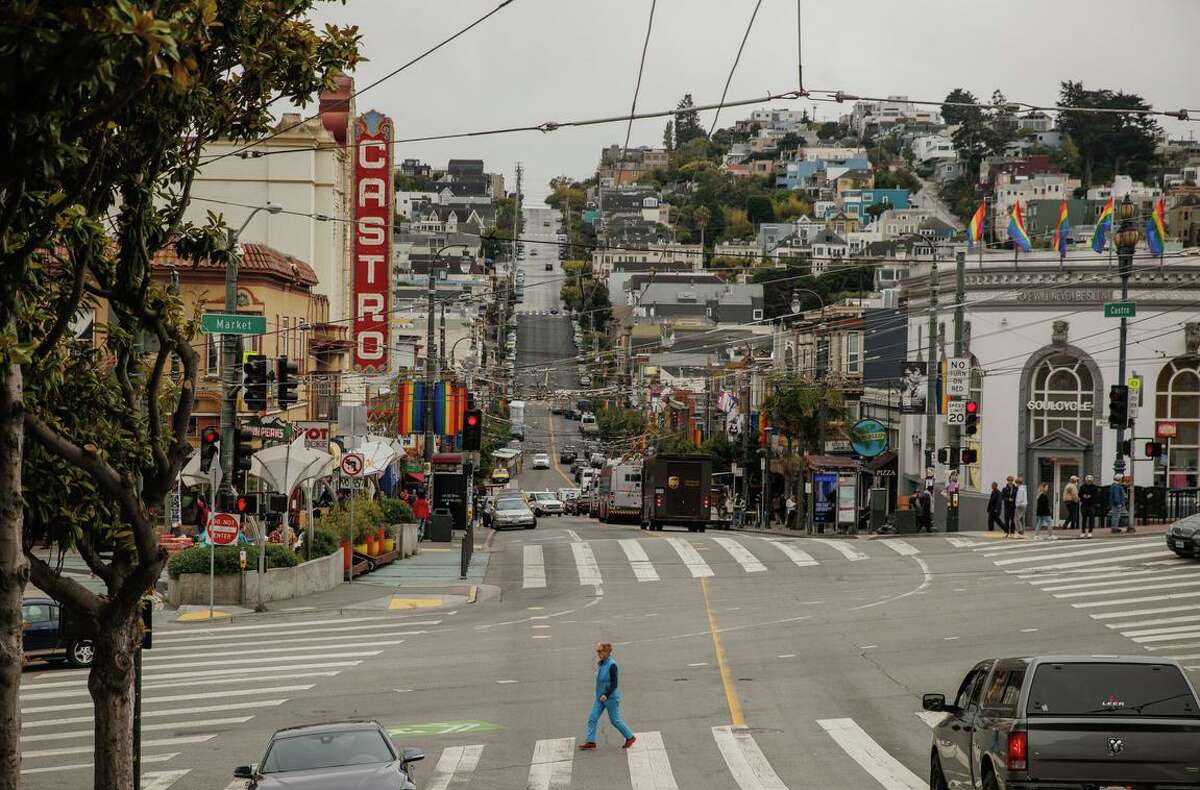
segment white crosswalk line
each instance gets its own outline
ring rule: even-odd
[[[800,567],[807,567],[819,565],[818,563],[812,556],[796,547],[794,544],[788,542],[772,540],[766,541],[784,553],[793,563]]]
[[[641,544],[635,539],[620,539],[619,544],[626,557],[636,577],[639,582],[647,582],[660,581],[660,577]]]
[[[854,561],[864,560],[869,559],[867,555],[858,551],[851,546],[848,541],[838,540],[818,539],[817,542],[827,545],[834,549],[843,555],[847,560]]]
[[[1135,643],[1142,644],[1148,644],[1170,642],[1181,639],[1190,639],[1200,637],[1200,626],[1194,626],[1188,631],[1168,633],[1148,636],[1130,637]]]
[[[689,541],[677,537],[671,537],[666,540],[677,553],[694,578],[715,576],[712,570]]]
[[[427,790],[448,790],[452,784],[457,785],[465,785],[469,783],[475,770],[484,749],[484,745],[469,745],[467,746],[449,747],[444,750],[427,785]]]
[[[1143,646],[1148,651],[1180,651],[1191,650],[1196,648],[1200,648],[1200,643],[1192,642],[1188,643],[1174,644],[1165,645]],[[1200,656],[1175,656],[1179,660],[1183,660],[1187,658],[1200,658]]]
[[[1095,608],[1113,606],[1121,606],[1129,604],[1182,599],[1200,597],[1200,592],[1188,592],[1120,599],[1095,601],[1070,604],[1075,608]]]
[[[977,542],[967,539],[949,536],[948,535],[945,539],[953,546],[957,548],[974,548],[979,545]]]
[[[742,544],[730,538],[722,537],[713,537],[714,541],[728,552],[732,558],[738,562],[746,572],[763,572],[767,570],[766,566],[761,562]]]
[[[142,731],[169,730],[189,729],[203,727],[216,727],[243,724],[251,720],[253,716],[231,717],[219,719],[181,721],[182,722],[166,722],[155,724],[142,724]],[[21,735],[21,742],[44,742],[56,740],[65,740],[89,737],[93,734],[93,730],[84,730],[28,735]]]
[[[1146,545],[1161,545],[1161,539],[1156,538],[1131,540],[1125,539],[1114,545],[1110,542],[1099,546],[1076,539],[1066,539],[1044,542],[1011,544],[992,547],[993,551],[982,553],[986,557],[1002,556],[1012,558],[1015,563],[1017,556],[1023,556],[1029,559],[1048,554],[1081,551],[1085,551],[1089,553],[1131,551],[1137,549],[1144,549]],[[1063,556],[1074,556],[1071,554],[1063,554]]]
[[[902,556],[912,556],[920,553],[918,549],[912,545],[902,540],[889,538],[881,541],[886,546]]]
[[[656,731],[638,733],[636,745],[627,750],[627,754],[632,790],[679,790],[672,771],[661,733]]]
[[[817,722],[849,756],[873,777],[880,785],[888,790],[927,790],[928,784],[904,766],[887,752],[851,718],[821,720]]]
[[[526,790],[563,790],[570,786],[574,753],[574,737],[556,739],[538,740],[535,745],[527,783]]]
[[[1088,590],[1057,593],[1053,597],[1061,599],[1067,599],[1099,595],[1122,594],[1132,592],[1152,591],[1166,589],[1173,589],[1200,586],[1200,580],[1184,582],[1166,582],[1159,584],[1147,584],[1141,583],[1130,586],[1107,588],[1102,591]]]
[[[246,678],[237,676],[225,677],[212,677],[214,672],[210,671],[198,676],[194,674],[187,677],[177,678],[170,678],[153,683],[144,683],[143,692],[163,689],[176,689],[189,686],[205,686],[237,684],[245,684]],[[61,699],[79,696],[91,696],[84,681],[59,684],[53,685],[68,687],[62,690],[57,690],[46,693],[27,693],[27,689],[22,689],[21,696],[22,701],[33,700]],[[336,677],[340,671],[297,671],[288,673],[290,679],[302,679],[316,677]],[[344,662],[349,666],[356,666],[359,662]],[[239,671],[237,675],[243,675],[247,673]],[[207,694],[199,698],[207,698]],[[152,699],[147,697],[148,703]],[[256,671],[250,668],[249,672]],[[43,687],[50,684],[42,684]]]
[[[595,557],[590,544],[581,541],[570,544],[575,561],[581,585],[592,585],[597,586],[602,585],[602,577]]]
[[[1161,618],[1149,620],[1130,621],[1118,623],[1114,623],[1106,624],[1106,627],[1116,630],[1125,629],[1135,629],[1144,628],[1152,626],[1165,626],[1174,624],[1200,622],[1200,616],[1195,615],[1169,618]],[[1133,633],[1133,631],[1122,631],[1122,633]]]
[[[271,655],[278,659],[290,660],[289,653],[304,653],[322,649],[323,645],[302,645],[290,646],[285,644],[275,648],[264,648],[240,651],[234,650],[215,652],[202,652],[195,651],[189,656],[147,656],[144,660],[146,668],[170,668],[181,665],[176,663],[191,658],[202,657],[206,659],[237,656]],[[406,640],[398,640],[373,640],[369,642],[341,642],[336,645],[338,650],[403,645]],[[223,664],[231,662],[217,662]]]
[[[22,767],[20,775],[33,775],[45,773],[54,773],[73,770],[89,769],[93,767],[93,763],[87,761],[86,763],[64,764],[34,768]],[[179,756],[178,752],[153,755],[146,755],[141,758],[142,765],[155,764],[169,761]]]
[[[537,544],[525,544],[523,552],[523,581],[522,588],[527,589],[546,588],[546,576],[544,560],[543,547]]]
[[[1040,566],[1037,567],[1042,571],[1057,570],[1072,568],[1078,568],[1096,565],[1103,563],[1111,563],[1114,558],[1107,557],[1099,559],[1084,560]],[[1134,560],[1160,557],[1173,552],[1161,551],[1156,551],[1129,555],[1119,558],[1125,562],[1129,562]],[[1007,570],[1008,573],[1018,573],[1026,571]]]
[[[1162,626],[1154,628],[1134,629],[1121,631],[1122,635],[1131,637],[1148,636],[1162,634],[1186,634],[1200,630],[1200,623],[1193,622],[1185,625]],[[1194,618],[1183,618],[1186,619],[1196,619]]]
[[[22,750],[22,759],[29,759],[77,754],[89,754],[94,752],[93,744],[89,743],[83,746],[41,750]],[[214,733],[200,735],[161,739],[142,740],[141,744],[143,748],[189,744],[204,743],[218,736]]]
[[[1088,580],[1074,583],[1056,582],[1047,586],[1045,580],[1034,584],[1041,584],[1041,590],[1054,592],[1068,590],[1093,589],[1133,583],[1138,583],[1147,576],[1154,576],[1149,581],[1182,580],[1195,578],[1195,574],[1192,573],[1174,576],[1163,576],[1163,570],[1156,569],[1146,571],[1115,574],[1104,581],[1094,581],[1089,578]]]
[[[237,710],[258,707],[273,707],[286,703],[288,698],[281,699],[246,701],[244,702],[186,708],[171,708],[159,711],[143,711],[141,715],[145,718],[170,717],[203,713]],[[93,715],[52,719],[33,720],[22,719],[22,732],[26,729],[87,723],[93,721]],[[22,715],[28,714],[30,710],[22,709]]]
[[[149,678],[164,671],[174,671],[187,668],[200,668],[214,666],[226,667],[255,664],[276,664],[285,658],[287,662],[298,661],[311,661],[325,659],[342,659],[374,657],[382,653],[382,650],[367,651],[360,650],[356,651],[297,655],[276,655],[237,659],[227,659],[192,661],[176,659],[166,663],[157,663],[147,666],[145,677]]]
[[[1093,619],[1101,620],[1118,617],[1125,617],[1175,613],[1186,611],[1195,611],[1200,610],[1200,605],[1183,605],[1177,606],[1165,607],[1108,613],[1095,614],[1089,615]]]
[[[425,625],[439,625],[442,620],[427,620],[425,621],[381,622],[348,626],[323,626],[318,631],[323,634],[363,631],[390,630],[397,628],[408,628]],[[176,637],[164,641],[162,646],[190,646],[195,645],[201,648],[206,648],[208,643],[226,639],[241,639],[235,635],[215,634],[207,633],[194,636]],[[311,635],[314,629],[306,628],[297,630],[273,632],[260,635],[274,639],[280,636],[303,635]],[[408,632],[397,631],[390,634],[401,636],[427,633],[422,630]],[[155,634],[155,650],[160,650],[159,635]],[[349,623],[358,618],[350,618]],[[348,622],[346,621],[330,621],[334,622]],[[255,634],[248,637],[254,638]]]
[[[360,632],[327,636],[309,636],[297,639],[282,639],[274,638],[267,640],[248,642],[241,641],[178,645],[171,647],[160,647],[156,644],[152,652],[159,655],[176,652],[196,652],[201,650],[239,648],[250,648],[268,646],[291,646],[310,645],[309,649],[320,649],[322,644],[331,642],[340,643],[348,639],[363,639],[386,638],[420,635],[427,634],[426,630],[403,630],[399,631],[384,631],[380,633],[364,633]],[[383,626],[368,626],[374,630],[383,630]]]
[[[387,620],[384,616],[362,616],[345,618],[282,622],[239,626],[235,625],[228,625],[180,629],[180,634],[169,631],[160,633],[156,630],[154,641],[156,645],[161,641],[165,643],[176,641],[192,636],[207,634],[224,634],[236,632],[261,631],[278,633],[280,629],[310,626],[320,626],[358,622]]]
[[[1048,560],[1065,559],[1077,557],[1126,552],[1144,549],[1146,544],[1139,545],[1136,549],[1127,544],[1115,546],[1105,546],[1086,548],[1079,546],[1075,547],[1055,546],[1053,551],[1040,551],[1021,556],[1005,555],[1004,559],[995,560],[994,565],[1003,566],[1021,563],[1039,564]],[[1103,562],[1112,562],[1113,558],[1104,558]]]
[[[245,790],[249,787],[248,780],[242,779],[234,779],[222,790]]]
[[[772,768],[750,733],[746,728],[737,728],[726,726],[712,727],[714,738],[729,770],[740,790],[788,790]]]
[[[180,770],[144,773],[141,778],[142,780],[140,786],[143,790],[169,790],[177,781],[190,772],[190,768]]]

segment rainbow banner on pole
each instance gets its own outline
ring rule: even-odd
[[[1104,206],[1099,215],[1096,222],[1091,245],[1094,252],[1100,253],[1104,250],[1107,238],[1111,231],[1113,226],[1114,210],[1114,200],[1111,196]]]
[[[986,218],[986,201],[982,201],[967,226],[966,234],[969,247],[973,247],[977,244],[981,243],[984,231]]]
[[[402,435],[409,435],[423,432],[424,428],[423,413],[425,383],[408,380],[399,383],[397,398],[397,434]]]
[[[1030,252],[1032,248],[1032,244],[1025,227],[1021,211],[1019,201],[1013,204],[1008,227],[1008,234],[1015,247],[1025,252]]]
[[[1164,251],[1165,231],[1165,201],[1160,199],[1156,204],[1147,222],[1145,234],[1148,246],[1154,256],[1162,256]]]
[[[1063,199],[1060,204],[1058,219],[1053,235],[1051,246],[1053,250],[1058,252],[1060,256],[1065,258],[1069,231],[1069,213],[1067,200]]]

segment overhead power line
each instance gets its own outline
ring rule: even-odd
[[[761,6],[762,0],[757,0],[739,47],[722,92],[721,96],[721,100],[716,110],[708,135],[710,138],[715,131],[722,107],[726,98],[729,87],[740,60],[741,56],[759,10]]]

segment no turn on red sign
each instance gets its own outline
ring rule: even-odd
[[[362,474],[364,467],[364,459],[362,455],[358,453],[348,453],[341,457],[340,465],[340,469],[343,474],[349,477],[356,477]]]
[[[210,517],[208,528],[209,538],[214,545],[228,545],[236,542],[240,529],[240,525],[237,516],[227,513],[213,513]]]

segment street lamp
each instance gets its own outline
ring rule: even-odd
[[[1119,267],[1118,271],[1121,279],[1121,298],[1123,302],[1128,301],[1129,280],[1132,272],[1132,262],[1139,236],[1139,232],[1133,218],[1135,208],[1127,194],[1119,205],[1120,226],[1114,235],[1114,240],[1117,251]],[[1122,316],[1120,320],[1118,384],[1124,384],[1126,380],[1127,350],[1127,318]],[[1113,468],[1116,476],[1123,476],[1125,469],[1125,463],[1121,448],[1125,434],[1125,426],[1121,426],[1116,429],[1116,448]]]

